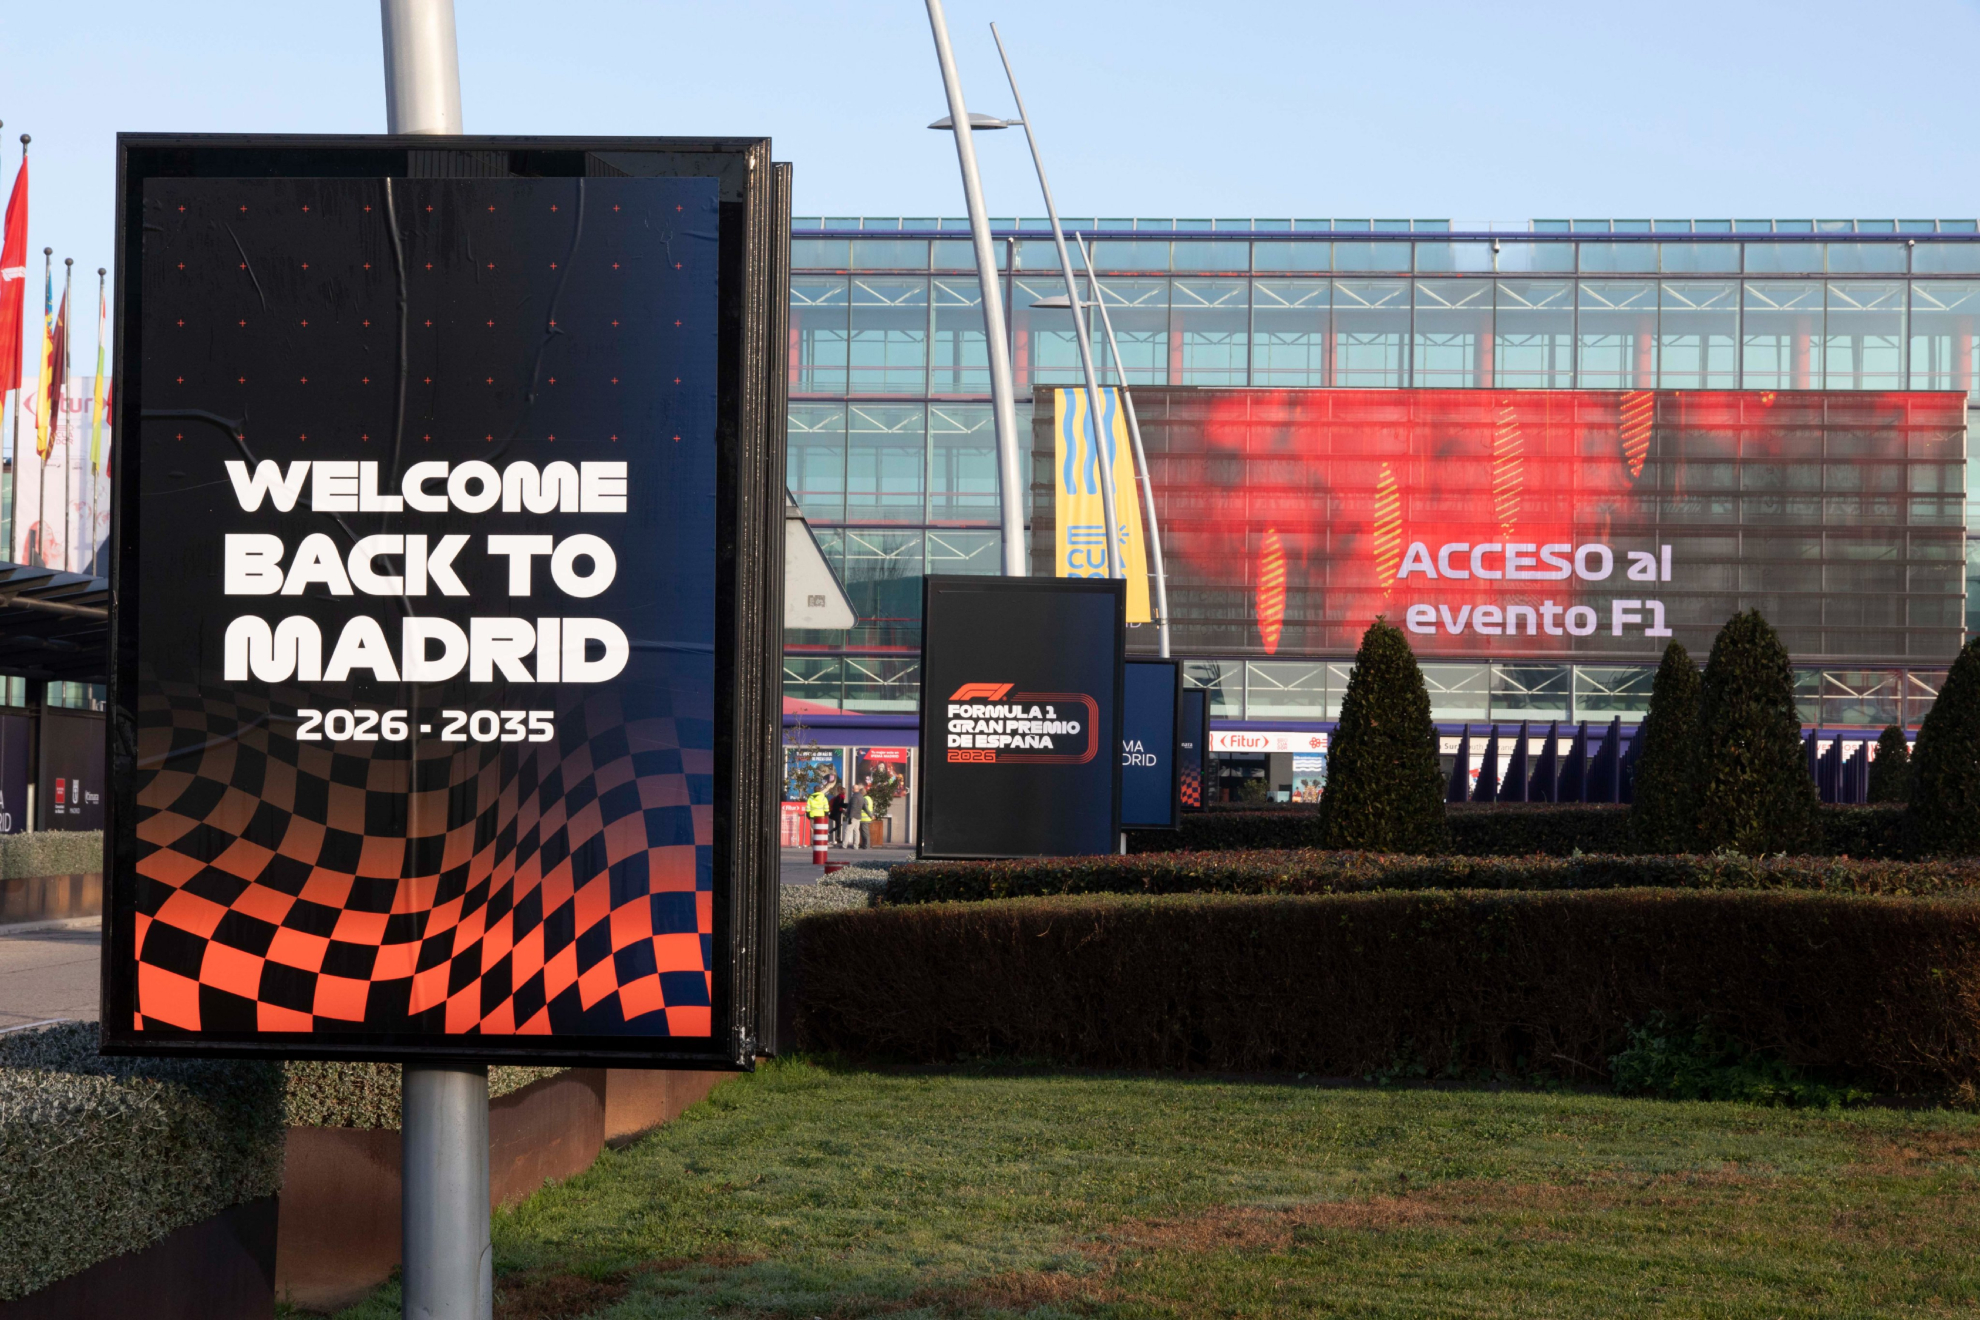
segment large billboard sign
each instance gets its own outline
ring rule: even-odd
[[[1126,662],[1121,743],[1123,829],[1177,829],[1181,802],[1181,745],[1183,737],[1180,663],[1164,659],[1137,659]]]
[[[1673,638],[1701,656],[1725,618],[1748,607],[1762,610],[1798,658],[1840,661],[1945,660],[1961,645],[1966,401],[1957,393],[1466,390],[1136,390],[1149,450],[1178,648],[1197,654],[1349,655],[1372,618],[1386,615],[1425,657],[1654,660]]]
[[[119,423],[113,584],[111,906],[105,955],[105,1042],[124,1051],[266,1050],[292,1056],[625,1059],[698,1067],[748,1067],[756,1048],[763,897],[773,888],[774,702],[782,441],[770,401],[777,229],[767,141],[162,140],[120,138]]]
[[[1115,852],[1120,826],[1125,591],[1120,579],[1035,579],[937,575],[925,580],[922,667],[920,846],[922,856],[962,858],[1101,854]]]

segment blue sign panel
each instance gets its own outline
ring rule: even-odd
[[[1132,660],[1127,663],[1121,752],[1123,828],[1170,829],[1178,827],[1179,785],[1180,669],[1173,660]]]

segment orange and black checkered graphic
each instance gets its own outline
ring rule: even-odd
[[[708,722],[673,718],[663,694],[628,713],[617,695],[594,695],[558,710],[558,739],[547,743],[297,742],[294,705],[221,687],[146,682],[139,701],[135,1028],[227,1033],[403,1033],[710,1036],[713,953],[712,752]]]

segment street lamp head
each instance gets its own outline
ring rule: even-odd
[[[1062,294],[1041,298],[1030,304],[1030,310],[1071,310],[1071,305],[1067,296]]]
[[[975,131],[989,131],[1021,126],[1022,120],[1004,120],[986,114],[971,112],[969,118],[971,129]],[[927,126],[932,130],[953,130],[954,124],[952,116],[946,115]]]

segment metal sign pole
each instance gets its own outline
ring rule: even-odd
[[[488,1093],[486,1065],[405,1063],[402,1086],[402,1314],[406,1320],[490,1320],[493,1314],[492,1249],[489,1220]],[[389,133],[455,135],[463,132],[453,0],[380,0]]]
[[[963,96],[940,0],[925,0],[950,111],[980,283],[989,361],[1001,491],[1002,563],[1004,576],[1027,575],[1022,489],[1013,379],[1001,288],[976,161],[970,119]]]
[[[489,1211],[488,1078],[486,1065],[406,1064],[402,1075],[402,1204],[403,1266],[402,1315],[408,1320],[488,1320],[492,1315],[492,1252]]]
[[[1159,626],[1159,655],[1167,659],[1171,653],[1170,623],[1165,568],[1149,470],[1137,416],[1105,299],[1105,290],[1093,268],[1091,256],[1083,237],[1075,235],[1094,288],[1093,306],[1097,309],[1114,364],[1133,449],[1133,459],[1139,472],[1148,541],[1156,595],[1156,609]]]

